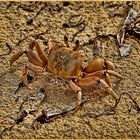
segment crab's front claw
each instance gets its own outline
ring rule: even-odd
[[[106,69],[109,70],[107,69],[114,70],[115,69],[114,64],[111,62],[105,59],[99,58],[95,58],[97,59],[93,59],[84,70],[84,72],[89,73],[90,73],[102,70]]]
[[[116,72],[112,70],[100,70],[102,71],[97,71],[92,73],[86,74],[85,77],[97,77],[102,79],[103,78],[107,78],[107,75],[113,76],[119,79],[119,81],[123,80],[125,78],[123,76]]]

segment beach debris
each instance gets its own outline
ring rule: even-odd
[[[68,1],[64,1],[63,3],[63,7],[64,5],[65,7],[70,5],[70,2]]]
[[[0,54],[0,58],[2,56],[9,55],[11,53],[12,49],[10,45],[6,42],[6,45],[5,45],[7,49],[6,48],[7,52],[6,53]],[[4,51],[3,50],[3,52],[4,52]]]
[[[128,11],[127,17],[126,17],[122,27],[121,28],[117,34],[117,38],[119,45],[122,44],[123,44],[125,36],[132,35],[136,37],[138,37],[138,35],[140,39],[140,10],[139,12],[138,12],[132,8],[130,8],[129,13]]]
[[[15,96],[24,86],[25,88],[25,85],[23,81],[20,81],[17,88],[14,93]],[[32,83],[33,77],[31,75],[27,75],[28,82],[31,83]]]
[[[65,108],[61,110],[53,109],[54,110],[46,108],[42,110],[42,114],[37,117],[34,121],[33,124],[36,122],[45,123],[49,122],[54,118],[61,115],[68,113],[68,112],[74,110],[76,108],[76,104],[77,103],[73,102],[69,104],[68,107]]]
[[[24,110],[22,110],[18,115],[14,121],[14,123],[9,127],[3,129],[0,133],[0,138],[2,138],[3,133],[7,131],[11,131],[15,125],[21,123],[19,122],[23,122],[24,118],[29,114]],[[14,119],[14,118],[13,117],[13,119]]]
[[[125,96],[129,97],[129,98],[132,102],[131,101],[132,105],[131,103],[131,110],[129,107],[127,111],[128,111],[129,114],[132,110],[132,108],[138,112],[136,113],[140,113],[140,106],[136,101],[136,100],[132,98],[132,97],[129,93],[125,92],[123,92],[120,96],[118,100],[117,101],[114,106],[109,106],[109,108],[104,110],[105,111],[94,112],[96,111],[91,111],[86,114],[87,115],[91,117],[97,118],[102,116],[105,115],[114,115],[116,113],[116,109],[121,100],[123,96]]]
[[[123,57],[125,56],[129,56],[132,51],[132,46],[128,44],[121,44],[119,48],[120,55]]]
[[[84,30],[86,26],[86,22],[85,21],[82,17],[82,16],[78,14],[73,14],[75,15],[71,15],[68,20],[67,22],[62,24],[62,27],[66,29],[67,28],[74,28],[78,30],[74,33],[74,34],[72,38],[71,42],[75,41],[75,37]]]
[[[32,17],[28,19],[27,19],[26,23],[28,24],[26,25],[31,25],[33,22],[35,20],[42,10],[44,10],[47,5],[46,3],[43,3],[43,5],[36,14]]]
[[[129,56],[132,51],[132,47],[134,46],[126,44],[124,42],[125,37],[129,38],[128,37],[135,39],[139,44],[140,34],[140,11],[138,12],[132,8],[129,9],[131,10],[129,10],[124,22],[121,28],[117,34],[117,41],[119,49],[120,54],[122,57],[125,56]]]
[[[21,89],[25,87],[25,83],[24,85],[23,81],[20,81],[17,88],[14,93],[13,96],[15,98],[15,102],[18,102],[20,98],[20,96],[16,94],[21,90]],[[33,77],[31,75],[27,75],[28,82],[31,83],[32,83]]]
[[[24,118],[29,114],[24,110],[22,110],[19,115],[15,121],[15,124],[20,124],[18,123],[23,122]]]
[[[34,127],[35,122],[38,122],[42,124],[51,122],[52,121],[58,117],[68,113],[68,112],[73,111],[76,109],[75,113],[77,110],[76,102],[75,101],[71,101],[73,102],[70,102],[68,106],[61,110],[59,109],[60,110],[55,109],[45,108],[43,109],[41,115],[40,115],[33,121],[32,125],[33,129]],[[83,99],[82,99],[81,103],[81,107],[87,100],[87,98]]]

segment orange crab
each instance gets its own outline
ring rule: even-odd
[[[123,76],[114,71],[114,67],[113,63],[107,60],[100,58],[96,58],[91,61],[85,68],[81,67],[84,60],[84,56],[77,51],[80,45],[78,40],[77,39],[75,47],[71,48],[69,47],[68,43],[68,39],[65,35],[64,39],[65,45],[59,45],[49,40],[48,43],[49,52],[48,50],[48,57],[36,41],[31,42],[29,46],[26,50],[22,50],[13,55],[10,61],[10,65],[12,65],[22,54],[26,54],[29,60],[29,61],[24,68],[22,73],[21,78],[26,86],[28,86],[28,82],[27,77],[28,70],[30,70],[35,73],[40,73],[46,71],[47,73],[51,73],[58,76],[59,77],[68,81],[70,89],[75,92],[77,93],[77,108],[79,108],[81,103],[82,92],[82,88],[84,87],[95,86],[99,84],[100,84],[106,89],[109,94],[113,96],[113,98],[117,101],[118,97],[116,93],[112,90],[111,79],[110,81],[110,76],[114,76],[120,80],[122,80]],[[38,54],[36,54],[33,50],[34,46]]]

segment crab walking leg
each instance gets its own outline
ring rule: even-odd
[[[77,84],[81,87],[96,86],[99,84],[101,84],[107,91],[111,96],[112,94],[112,96],[116,101],[118,98],[117,94],[113,91],[111,87],[109,87],[109,85],[103,80],[97,77],[85,77],[87,78],[83,78],[78,81],[77,80]]]
[[[21,56],[26,52],[24,50],[20,50],[22,51],[19,51],[11,57],[10,61],[10,65],[11,65]]]
[[[39,57],[42,61],[44,65],[47,65],[47,61],[48,63],[47,58],[45,53],[39,45],[38,42],[34,41],[29,44],[29,49],[33,50],[34,46],[36,50]]]
[[[25,51],[25,53],[29,59],[29,61],[35,65],[40,66],[42,67],[43,65],[43,63],[40,59],[32,50],[28,49]]]
[[[31,41],[29,44],[28,49],[34,50],[33,49],[35,44],[35,41]]]
[[[119,79],[119,81],[123,80],[125,78],[123,76],[112,70],[107,70],[107,73],[111,76],[113,76]]]
[[[66,47],[69,47],[68,40],[68,38],[65,34],[64,38],[64,42],[66,45]]]
[[[24,50],[20,51],[12,56],[10,60],[10,65],[11,65],[21,56],[25,53],[27,56],[30,62],[34,64],[42,67],[43,65],[43,63],[40,59],[31,49],[26,49],[28,50],[22,51]]]
[[[25,85],[25,86],[29,86],[28,85],[27,73],[28,69],[27,66],[24,66],[22,73],[20,77]]]
[[[112,84],[111,81],[110,76],[107,72],[107,70],[100,70],[102,71],[97,71],[86,75],[85,77],[97,77],[101,79],[105,78],[105,80],[109,86],[110,87],[112,88]]]
[[[106,82],[109,86],[110,87],[112,88],[112,85],[110,75],[107,73],[106,72],[105,79]]]
[[[99,81],[101,85],[105,88],[110,95],[112,95],[113,98],[117,101],[119,97],[117,95],[112,89],[112,88],[109,87],[109,86],[104,80],[100,79]]]
[[[82,95],[81,89],[82,91],[82,89],[73,82],[71,81],[70,80],[69,85],[70,89],[75,92],[77,93],[77,109],[81,108],[80,107]]]
[[[28,69],[35,73],[42,73],[44,70],[44,68],[33,64],[29,62],[28,61],[27,65],[26,65]]]
[[[28,62],[24,68],[23,69],[21,76],[21,78],[26,86],[28,86],[28,81],[27,76],[28,70],[30,70],[35,73],[40,73],[44,71],[44,69],[42,67],[38,66],[35,65],[29,62]]]

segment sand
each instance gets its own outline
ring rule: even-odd
[[[128,93],[140,106],[140,67],[139,42],[134,38],[127,38],[123,41],[128,44],[132,45],[132,51],[128,57],[121,57],[117,46],[115,38],[111,37],[105,38],[99,38],[101,45],[99,53],[99,56],[113,62],[115,66],[116,71],[125,78],[119,84],[115,78],[112,78],[113,87],[112,87],[116,94],[120,95],[123,94],[115,110],[109,110],[115,104],[114,100],[100,85],[95,88],[83,89],[83,98],[88,98],[88,101],[84,103],[81,109],[75,113],[71,112],[53,119],[50,122],[42,124],[36,121],[34,129],[31,127],[32,123],[41,113],[42,109],[47,108],[51,111],[61,110],[72,102],[76,102],[76,94],[69,89],[67,84],[62,80],[52,75],[47,77],[43,75],[36,76],[35,81],[29,85],[33,89],[23,88],[16,94],[20,97],[16,103],[14,94],[20,80],[20,75],[24,66],[28,60],[25,55],[15,62],[10,69],[9,61],[12,55],[18,51],[27,48],[30,42],[36,38],[40,43],[43,49],[48,50],[47,42],[49,38],[55,39],[57,41],[63,43],[63,38],[66,34],[69,38],[70,46],[74,46],[74,42],[79,39],[81,47],[78,51],[85,55],[85,59],[84,64],[87,65],[93,58],[93,44],[88,43],[90,39],[94,38],[97,34],[102,35],[116,35],[124,18],[124,14],[121,10],[125,8],[128,3],[126,2],[67,2],[69,3],[57,2],[0,2],[0,72],[0,130],[2,138],[72,138],[140,138],[140,112],[137,105],[129,98]],[[28,114],[20,124],[15,124],[11,130],[6,130],[6,128],[11,127],[22,110],[30,111],[35,109],[44,96],[43,94],[37,94],[40,88],[45,89],[45,96],[43,104],[39,107],[38,111],[33,114]],[[132,2],[134,10],[138,11],[140,7],[140,2]],[[114,15],[112,14],[118,8],[120,12]],[[32,22],[30,18],[34,17]]]

